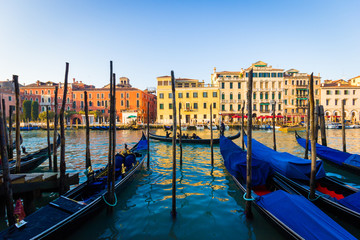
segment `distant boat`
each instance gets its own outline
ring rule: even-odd
[[[341,129],[342,127],[340,123],[330,122],[331,123],[326,123],[325,126],[327,129]]]
[[[187,126],[181,126],[181,130],[184,131],[188,130],[187,129]]]
[[[196,129],[199,130],[204,130],[204,125],[200,124],[198,124],[197,126],[196,124]]]
[[[212,128],[213,130],[217,130],[217,126],[214,124],[213,123]],[[210,129],[211,129],[210,123],[208,126],[207,124],[207,128]]]

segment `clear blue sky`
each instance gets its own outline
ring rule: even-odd
[[[214,66],[218,71],[233,70],[248,67],[255,61],[262,60],[275,67],[287,69],[295,68],[303,72],[321,73],[322,79],[347,79],[359,75],[360,37],[360,0],[336,1],[316,1],[298,0],[276,1],[255,1],[169,0],[165,1],[155,0],[140,1],[134,0],[120,1],[50,0],[18,0],[14,1],[0,0],[0,80],[11,79],[13,74],[19,75],[20,83],[31,83],[37,81],[63,81],[66,60],[70,63],[70,77],[100,87],[109,82],[109,61],[114,60],[114,70],[118,77],[123,76],[130,78],[132,85],[141,89],[156,86],[156,77],[170,74],[173,69],[176,77],[196,78],[208,82]]]

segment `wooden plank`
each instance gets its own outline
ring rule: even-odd
[[[53,181],[57,179],[58,178],[58,174],[56,173],[43,173],[43,181]]]
[[[26,183],[35,182],[39,182],[43,181],[43,174],[30,174],[25,177],[25,181]]]

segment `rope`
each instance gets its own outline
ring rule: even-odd
[[[243,196],[243,199],[246,201],[253,201],[256,199],[254,198],[248,198],[244,197],[246,196],[246,191]]]
[[[316,201],[317,200],[324,195],[318,194],[318,196],[314,199],[310,199],[310,192],[309,190],[308,197],[307,196],[308,200],[312,202],[312,201]]]
[[[114,195],[115,199],[115,203],[113,204],[108,203],[105,198],[105,195],[103,195],[103,199],[106,204],[112,207],[116,206],[117,204],[117,198],[115,193]]]

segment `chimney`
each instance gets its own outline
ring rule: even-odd
[[[214,67],[214,73],[216,73],[216,67]]]
[[[40,84],[40,81],[38,79],[37,81],[37,86],[41,85]]]
[[[82,81],[79,82],[82,83]]]
[[[75,78],[73,78],[73,83],[75,83]]]

